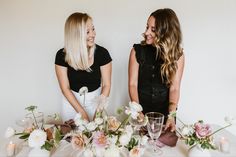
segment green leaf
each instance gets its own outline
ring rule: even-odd
[[[62,138],[62,136],[60,132],[57,128],[55,128],[54,133],[55,140],[54,138],[54,140],[56,144],[58,144]]]
[[[49,142],[50,141],[45,141],[45,143],[41,148],[41,149],[45,149],[49,151],[53,148],[53,143]]]
[[[28,138],[30,135],[30,133],[17,133],[14,135],[20,135],[19,138],[22,139],[28,139]]]
[[[32,105],[25,108],[25,109],[31,112],[33,112],[36,108],[37,110],[37,106],[34,106]]]

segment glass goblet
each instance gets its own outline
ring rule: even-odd
[[[160,155],[161,153],[162,155],[162,153],[161,149],[157,146],[157,140],[161,134],[164,120],[164,115],[158,112],[149,112],[145,114],[147,116],[148,120],[147,127],[148,133],[151,139],[153,147],[153,152]]]

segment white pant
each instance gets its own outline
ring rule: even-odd
[[[95,111],[97,106],[95,99],[95,98],[99,96],[101,92],[101,88],[98,88],[97,90],[90,92],[86,93],[85,98],[85,104],[83,104],[84,102],[84,98],[83,94],[81,97],[79,93],[72,91],[76,98],[79,102],[88,115],[90,120],[92,120],[94,116]],[[75,110],[65,97],[63,95],[62,104],[61,112],[62,120],[65,121],[66,121],[70,119],[74,119],[75,116],[77,112]]]

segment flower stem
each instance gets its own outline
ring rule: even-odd
[[[176,116],[176,118],[180,123],[181,121],[181,125],[182,123],[185,127],[186,125],[186,124]]]
[[[31,111],[36,125],[37,129],[39,129],[39,127],[35,116],[33,111]]]
[[[229,124],[215,131],[208,136],[211,136],[220,131],[232,125],[233,124]]]
[[[129,114],[126,119],[125,118],[119,126],[114,132],[118,131],[119,129],[120,128],[124,125],[126,125],[131,115],[132,114]]]

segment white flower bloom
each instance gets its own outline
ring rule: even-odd
[[[85,95],[84,94],[88,93],[88,89],[85,85],[84,87],[81,87],[79,91],[80,96],[81,95]]]
[[[131,114],[131,116],[133,119],[137,119],[137,118],[139,114],[139,112],[141,112],[143,110],[141,105],[135,102],[129,102],[129,107],[126,107],[125,113],[127,114]]]
[[[123,146],[127,145],[129,143],[131,136],[129,134],[125,133],[121,135],[119,139],[120,144]]]
[[[146,135],[144,136],[142,136],[140,142],[141,145],[144,146],[147,144],[148,138]]]
[[[97,118],[94,120],[97,125],[99,125],[103,123],[103,119],[101,118]]]
[[[9,138],[13,136],[15,134],[15,130],[13,128],[9,127],[8,127],[5,132],[5,138]]]
[[[114,145],[105,150],[105,152],[104,157],[120,157],[119,150],[117,146]]]
[[[83,131],[86,129],[84,125],[80,125],[78,128],[78,130],[82,132]]]
[[[133,101],[134,102],[129,102],[129,106],[131,109],[131,110],[139,112],[141,112],[143,109],[141,105]]]
[[[45,143],[47,136],[45,132],[41,130],[37,129],[33,131],[30,135],[28,139],[28,143],[30,147],[40,147],[45,144]]]
[[[114,135],[110,136],[112,137],[108,137],[108,141],[110,145],[115,145],[118,139],[118,137]]]
[[[184,136],[188,136],[193,134],[194,132],[193,128],[192,127],[192,126],[187,125],[185,126],[181,129],[181,134]]]
[[[226,116],[224,119],[226,123],[230,124],[234,124],[236,121],[236,117],[234,117]]]
[[[76,126],[86,125],[88,122],[88,121],[83,119],[81,114],[79,113],[78,112],[75,116],[74,121]]]
[[[93,157],[94,155],[93,156],[93,151],[89,149],[86,149],[83,153],[83,157]]]
[[[97,127],[96,123],[92,121],[93,122],[89,122],[86,127],[87,127],[88,130],[91,131],[95,130]]]

